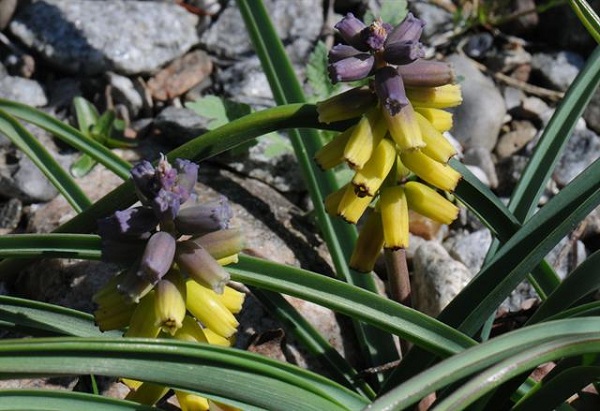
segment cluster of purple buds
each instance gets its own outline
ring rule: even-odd
[[[155,168],[149,161],[142,161],[132,169],[131,174],[135,189],[141,205],[117,212],[98,222],[99,231],[102,241],[102,257],[104,261],[115,263],[128,267],[128,272],[118,287],[121,292],[136,302],[158,283],[171,268],[175,262],[184,273],[218,292],[222,292],[224,286],[229,280],[229,275],[202,246],[203,236],[222,230],[225,238],[233,214],[225,197],[212,202],[200,204],[184,204],[193,197],[193,191],[198,175],[198,165],[186,159],[176,159],[172,166],[163,155]],[[183,235],[193,237],[184,241],[177,241]]]
[[[447,84],[452,81],[452,73],[447,64],[421,60],[425,55],[423,44],[419,41],[424,27],[424,22],[409,13],[403,21],[395,27],[377,20],[368,26],[349,12],[335,27],[339,34],[347,44],[338,44],[331,49],[329,55],[329,75],[333,83],[356,81],[375,75],[374,89],[380,100],[391,116],[395,115],[410,102],[404,90],[405,85],[424,86],[433,87]]]

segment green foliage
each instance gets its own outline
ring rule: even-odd
[[[382,21],[395,25],[401,22],[405,17],[408,12],[407,8],[408,4],[407,0],[380,0],[381,7],[377,10],[368,10],[364,16],[364,22],[368,24],[372,23],[377,18],[381,18]]]
[[[125,126],[124,121],[116,118],[114,111],[109,110],[100,115],[94,106],[88,101],[81,97],[75,97],[73,101],[73,105],[78,126],[82,135],[103,145],[109,148],[130,148],[136,145],[133,141],[123,138],[123,133]],[[89,155],[84,153],[79,159],[72,164],[70,170],[72,175],[76,177],[83,177],[91,171],[97,162],[94,158]]]
[[[211,119],[207,126],[209,130],[215,129],[252,112],[252,108],[247,104],[236,102],[223,98],[215,96],[206,96],[195,101],[186,103],[186,108],[191,109],[199,115]]]
[[[323,41],[318,41],[312,53],[310,54],[306,68],[306,75],[308,83],[312,89],[311,101],[314,102],[323,100],[339,92],[341,88],[340,83],[334,85],[329,78],[327,69],[328,61],[328,49]]]

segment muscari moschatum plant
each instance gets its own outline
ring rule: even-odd
[[[446,64],[423,61],[419,41],[421,22],[410,15],[396,28],[377,21],[368,26],[348,15],[337,27],[345,45],[335,46],[330,55],[332,81],[369,80],[363,85],[315,106],[304,103],[301,89],[261,1],[237,1],[279,107],[253,113],[211,131],[172,151],[153,165],[143,162],[133,167],[91,138],[42,112],[15,102],[0,100],[0,131],[35,162],[79,214],[53,233],[0,236],[0,277],[9,284],[30,258],[47,256],[106,260],[121,264],[122,270],[96,296],[96,316],[20,298],[0,296],[0,326],[34,337],[0,341],[0,375],[5,378],[51,375],[104,375],[118,377],[133,389],[127,400],[114,400],[95,393],[40,390],[0,390],[0,409],[103,410],[155,410],[150,404],[169,387],[175,390],[185,410],[225,407],[220,402],[244,409],[307,410],[412,409],[422,399],[437,394],[434,410],[489,409],[574,409],[568,398],[599,377],[600,304],[592,296],[599,289],[597,251],[561,282],[543,257],[600,202],[600,161],[594,163],[537,212],[538,200],[573,127],[600,81],[600,50],[594,52],[551,119],[507,207],[451,156],[454,152],[441,134],[451,126],[451,116],[443,109],[460,101],[460,93]],[[342,131],[323,150],[314,132],[289,133],[315,207],[318,225],[330,250],[337,276],[351,284],[299,269],[239,255],[239,263],[223,266],[241,247],[239,232],[227,227],[230,216],[225,200],[212,204],[196,204],[191,193],[200,161],[271,131],[297,128]],[[407,208],[448,223],[456,214],[449,192],[473,211],[498,239],[480,273],[435,319],[377,294],[369,273],[354,273],[346,263],[367,272],[383,246],[389,256],[407,247]],[[330,375],[326,378],[300,368],[228,347],[236,324],[232,317],[243,297],[233,292],[235,304],[228,303],[228,276],[251,287],[253,292],[317,358],[325,362]],[[278,294],[287,294],[319,304],[351,317],[365,364],[382,365],[398,356],[393,335],[412,344],[393,373],[376,373],[376,378],[364,378]],[[78,185],[16,119],[42,127],[122,177],[126,182],[93,205]],[[537,312],[519,329],[488,340],[487,323],[503,299],[527,276],[543,300]],[[584,0],[571,3],[595,39],[600,23]],[[343,191],[328,169],[345,161],[356,173]],[[550,360],[557,363],[555,370],[538,382],[526,378],[533,368]],[[352,222],[369,211],[359,237],[352,225],[328,217],[327,212]],[[210,301],[216,301],[226,308],[203,318]],[[217,244],[228,250],[217,254]],[[323,170],[314,166],[313,156]]]

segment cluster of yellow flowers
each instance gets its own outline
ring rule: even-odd
[[[370,206],[374,204],[360,232],[357,244],[350,261],[350,266],[358,271],[371,272],[382,248],[397,249],[409,247],[409,209],[441,223],[449,224],[458,216],[458,207],[437,191],[452,192],[462,176],[447,164],[456,151],[454,147],[442,134],[452,128],[452,114],[444,109],[460,104],[462,99],[459,85],[455,84],[451,67],[443,63],[420,60],[415,52],[414,38],[418,38],[422,24],[411,15],[396,28],[390,28],[378,21],[369,26],[361,26],[353,16],[348,15],[336,26],[347,39],[365,38],[365,34],[375,33],[385,39],[394,38],[394,43],[379,41],[381,49],[371,50],[374,65],[362,73],[374,76],[369,85],[352,89],[317,104],[320,122],[328,123],[360,117],[357,124],[338,135],[315,154],[315,159],[321,168],[329,169],[345,162],[356,173],[350,182],[326,198],[325,207],[329,214],[342,217],[345,221],[355,224]],[[347,60],[356,59],[366,51],[347,57],[348,51],[341,59],[335,54],[337,45],[330,54],[330,70],[336,74],[332,79],[344,81],[343,75],[352,80],[356,80],[357,65],[352,61],[342,64]],[[397,67],[385,61],[386,44],[391,54],[407,49],[396,45],[400,42],[410,43],[413,57]],[[411,39],[399,41],[408,35]]]
[[[197,165],[186,160],[177,159],[174,167],[163,157],[156,168],[146,161],[133,167],[132,178],[142,205],[118,212],[98,222],[102,243],[102,260],[123,265],[123,271],[111,279],[93,298],[98,307],[93,314],[101,331],[125,329],[124,337],[155,338],[170,338],[192,342],[231,346],[239,324],[234,315],[240,312],[245,295],[227,285],[231,276],[222,266],[238,261],[238,253],[244,248],[244,239],[239,229],[229,228],[229,220],[233,215],[225,198],[211,203],[180,206],[190,198],[197,179]],[[152,406],[166,395],[170,388],[161,385],[127,379],[121,379],[130,389],[127,399]],[[236,409],[193,394],[175,390],[182,411],[231,410]]]

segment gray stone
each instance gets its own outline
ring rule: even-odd
[[[462,143],[465,148],[480,146],[491,151],[495,145],[506,114],[504,100],[492,81],[481,73],[469,59],[463,56],[455,54],[448,57],[448,61],[453,64],[457,76],[462,79],[461,84],[463,96],[463,103],[455,109],[453,135]]]
[[[496,169],[498,177],[498,184],[497,191],[498,195],[508,197],[511,195],[514,188],[527,164],[529,158],[521,155],[514,155],[499,161],[496,165]]]
[[[480,167],[473,165],[466,165],[466,166],[477,179],[483,184],[488,187],[491,187],[491,185],[487,175],[486,174]]]
[[[174,4],[166,3],[116,0],[98,1],[68,0],[44,0],[31,3],[19,11],[9,26],[12,33],[25,44],[38,52],[46,60],[66,72],[84,74],[95,74],[111,70],[125,74],[131,74],[152,72],[165,63],[183,54],[199,41],[196,28],[199,18]]]
[[[533,96],[529,96],[524,99],[520,107],[515,109],[514,112],[515,116],[525,119],[531,120],[535,122],[541,122],[546,124],[554,111],[541,99],[537,97]]]
[[[304,193],[305,189],[297,161],[291,143],[287,137],[278,133],[270,133],[270,134],[262,136],[257,139],[257,144],[252,145],[247,152],[232,160],[228,161],[228,165],[243,174],[251,177],[270,185],[283,193]]]
[[[423,29],[421,40],[427,43],[429,43],[435,35],[448,30],[453,24],[453,17],[451,13],[441,7],[435,5],[427,2],[412,2],[410,7],[419,18],[427,22]]]
[[[562,51],[555,53],[537,53],[533,55],[532,62],[532,68],[538,72],[542,77],[547,86],[563,91],[567,90],[585,63],[584,59],[578,54],[568,51]]]
[[[600,88],[598,88],[593,95],[588,105],[588,106],[584,112],[583,117],[587,123],[588,127],[593,130],[597,133],[600,133]]]
[[[565,186],[597,159],[600,158],[600,138],[597,134],[590,130],[586,129],[581,130],[576,128],[571,136],[563,153],[554,171],[553,176],[559,186]]]
[[[489,187],[496,188],[498,184],[498,180],[493,159],[490,153],[486,148],[480,146],[477,146],[466,149],[464,153],[463,162],[467,165],[478,166],[486,175]]]
[[[474,275],[479,272],[481,268],[488,250],[492,241],[492,237],[489,230],[483,229],[471,233],[467,232],[463,232],[448,238],[443,244],[450,256],[466,265]]]
[[[273,96],[268,81],[257,57],[256,56],[237,63],[218,73],[217,77],[217,81],[224,85],[225,95],[235,101],[248,104],[254,107],[263,108],[268,107],[273,105]]]
[[[18,199],[25,203],[40,202],[48,201],[56,197],[58,193],[56,189],[33,163],[31,160],[19,151],[14,151],[9,149],[1,151],[0,158],[0,195],[9,198],[13,197]]]
[[[550,252],[547,256],[546,259],[549,264],[553,266],[556,272],[561,279],[566,278],[569,273],[584,261],[585,261],[587,254],[584,244],[578,240],[572,240],[568,237],[564,237]]]
[[[189,109],[170,106],[160,112],[154,120],[153,125],[154,131],[161,139],[164,143],[170,146],[178,146],[204,133],[208,130],[208,124],[212,120],[201,116]]]
[[[37,81],[20,77],[8,76],[0,77],[0,97],[3,98],[16,101],[35,107],[44,107],[48,102],[45,91]]]
[[[508,86],[504,88],[503,93],[506,108],[507,108],[508,112],[512,112],[514,109],[518,109],[522,104],[526,96],[524,92],[517,88]]]
[[[110,87],[111,98],[113,103],[123,105],[127,110],[130,118],[135,118],[144,106],[144,100],[139,90],[129,78],[113,73],[107,73],[108,80]]]
[[[302,0],[291,2],[285,2],[273,0],[265,0],[265,6],[279,36],[285,44],[290,44],[299,39],[303,39],[314,42],[320,34],[323,23],[323,0]],[[247,56],[253,53],[253,49],[240,13],[234,2],[230,1],[227,8],[222,11],[217,20],[200,38],[208,51],[223,57],[231,59],[238,59],[242,56]],[[299,64],[306,55],[297,57],[302,60],[296,60]]]
[[[530,123],[526,121],[521,121],[519,122],[514,122],[515,129],[501,136],[495,148],[495,153],[502,159],[510,156],[518,152],[530,142],[534,139],[537,133],[537,129]]]
[[[7,230],[4,232],[10,232],[15,229],[18,225],[21,219],[23,206],[21,201],[16,198],[11,198],[6,201],[0,202],[0,232]]]
[[[416,251],[413,259],[414,271],[412,281],[413,303],[416,309],[433,317],[437,316],[446,306],[466,285],[472,279],[473,275],[465,265],[453,259],[440,243],[430,241],[420,245]]]

